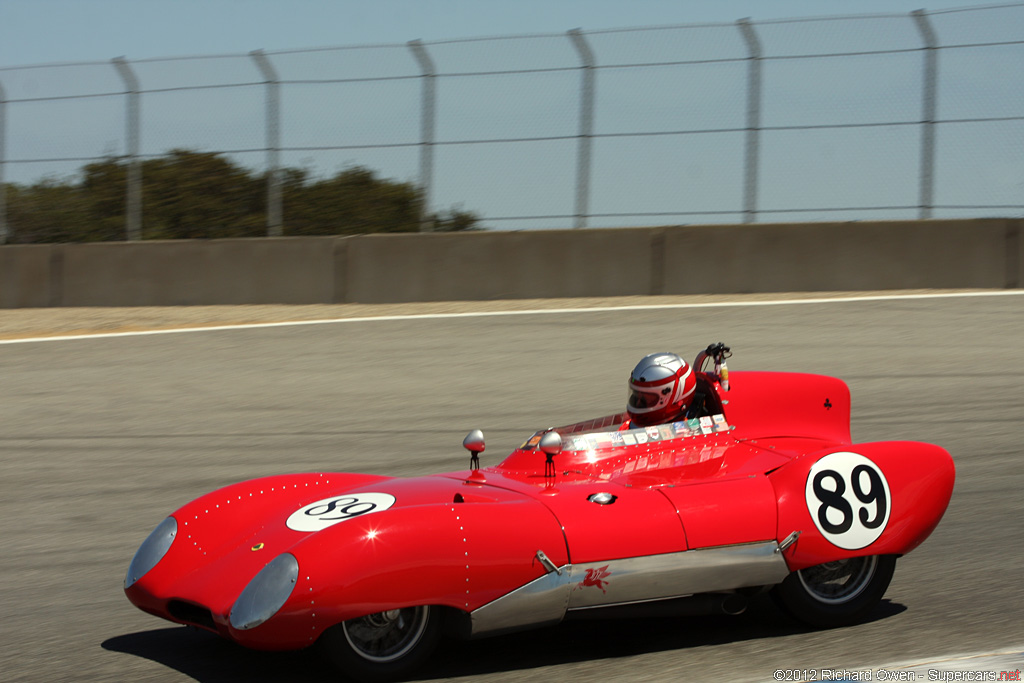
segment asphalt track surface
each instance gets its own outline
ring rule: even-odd
[[[320,681],[335,677],[313,652],[260,653],[148,616],[129,605],[122,592],[123,573],[138,544],[161,519],[187,500],[233,481],[287,471],[364,471],[393,475],[416,475],[465,467],[461,439],[471,428],[482,428],[489,444],[482,460],[493,463],[535,429],[619,410],[625,397],[625,376],[648,351],[678,350],[688,357],[710,342],[724,340],[735,349],[731,369],[793,370],[838,375],[852,386],[854,440],[912,439],[940,443],[953,454],[959,474],[950,509],[931,539],[900,562],[885,600],[869,623],[833,631],[809,631],[779,612],[769,600],[756,600],[742,616],[568,623],[557,627],[470,643],[447,643],[422,674],[424,680],[773,680],[774,669],[865,668],[896,662],[945,661],[959,653],[1010,653],[1006,666],[1024,660],[1024,494],[1024,296],[981,297],[404,319],[7,344],[0,347],[0,681]]]

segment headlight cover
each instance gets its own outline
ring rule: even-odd
[[[157,564],[164,556],[170,548],[177,533],[177,523],[173,517],[168,517],[159,524],[144,541],[135,554],[129,566],[125,579],[125,589],[130,587]]]
[[[230,623],[233,628],[240,630],[248,630],[261,624],[274,615],[285,603],[297,582],[298,572],[298,563],[295,557],[289,553],[283,553],[272,560],[260,570],[241,593],[230,611]]]

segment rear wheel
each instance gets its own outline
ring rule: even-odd
[[[425,605],[379,612],[344,622],[324,633],[320,643],[325,654],[344,676],[361,681],[388,681],[408,675],[428,659],[440,637],[440,615],[437,609]]]
[[[798,619],[814,626],[825,628],[847,625],[864,620],[881,600],[891,580],[895,566],[896,557],[891,555],[850,558],[822,564],[793,572],[773,590],[773,597],[791,614]]]

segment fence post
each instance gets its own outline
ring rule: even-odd
[[[433,151],[435,142],[436,78],[435,66],[424,45],[420,40],[412,40],[407,43],[421,70],[422,84],[421,131],[419,181],[422,194],[420,213],[420,232],[432,230],[431,219],[431,197],[433,181]]]
[[[579,140],[577,164],[577,180],[574,228],[587,228],[589,213],[590,180],[591,170],[591,152],[593,136],[593,126],[595,95],[595,58],[580,28],[568,31],[568,35],[581,60],[582,76],[581,80]]]
[[[937,102],[938,40],[924,10],[914,10],[911,15],[921,35],[924,47],[924,63],[922,97],[922,122],[919,201],[919,219],[931,218],[934,204],[935,125]]]
[[[262,50],[254,50],[249,53],[260,71],[266,86],[266,118],[265,125],[267,160],[267,237],[280,237],[283,233],[282,204],[280,173],[280,111],[279,78],[270,61]]]
[[[137,241],[141,239],[141,165],[139,159],[140,122],[139,93],[139,83],[124,57],[118,57],[111,60],[125,84],[127,97],[126,120],[126,148],[128,159],[126,205],[126,240]]]
[[[757,221],[757,202],[759,171],[759,151],[762,75],[762,47],[749,17],[736,21],[744,40],[748,51],[748,74],[744,180],[743,197],[744,223],[752,223]]]
[[[6,134],[6,108],[7,104],[4,89],[0,83],[0,245],[7,243],[9,233],[8,229],[6,213],[6,198],[7,190],[5,182],[6,152],[5,144]]]

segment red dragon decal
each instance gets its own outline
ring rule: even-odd
[[[610,576],[611,572],[607,571],[608,565],[595,569],[591,568],[586,570],[586,574],[584,578],[575,588],[594,587],[601,589],[602,593],[606,593],[605,587],[609,582],[603,579]]]

